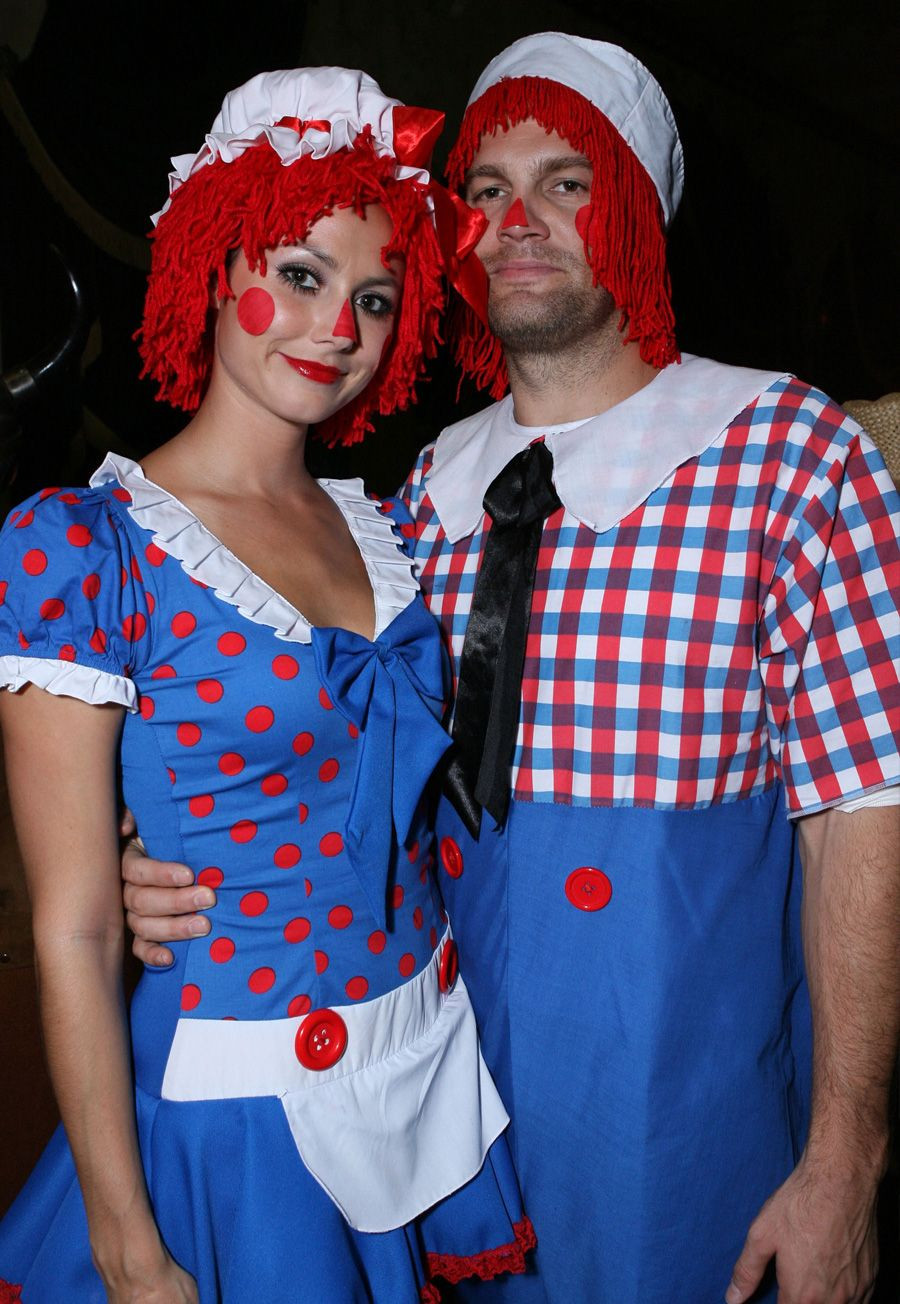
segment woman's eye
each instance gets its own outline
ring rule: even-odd
[[[356,302],[363,312],[372,317],[383,317],[394,313],[394,302],[385,296],[369,292],[357,297]]]
[[[319,279],[312,270],[304,265],[291,263],[278,266],[278,278],[293,289],[299,291],[310,291],[317,290],[320,285]]]

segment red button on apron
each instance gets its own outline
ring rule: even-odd
[[[572,872],[568,877],[565,884],[565,893],[571,904],[581,910],[591,912],[604,908],[612,897],[612,887],[609,879],[601,870],[591,867],[580,867]]]
[[[348,1037],[347,1028],[342,1018],[333,1010],[325,1008],[310,1012],[299,1026],[295,1040],[295,1053],[301,1065],[312,1070],[324,1070],[333,1066],[342,1056],[346,1048]]]
[[[439,987],[442,992],[447,992],[454,986],[458,973],[458,957],[456,943],[449,938],[443,949],[439,966]]]
[[[444,837],[440,844],[440,854],[443,865],[449,875],[454,878],[459,878],[463,872],[463,858],[459,846],[452,837]]]

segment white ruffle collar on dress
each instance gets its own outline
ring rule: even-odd
[[[204,584],[251,622],[272,628],[280,639],[301,643],[311,642],[311,625],[304,616],[234,554],[178,499],[145,477],[142,467],[130,459],[109,452],[89,483],[96,488],[114,480],[130,493],[132,501],[126,508],[138,527],[151,533],[154,544],[177,560],[188,576]],[[366,494],[361,479],[323,480],[316,481],[341,511],[365,564],[375,600],[375,638],[410,604],[418,589],[411,562],[398,543],[390,521]]]
[[[451,544],[475,531],[483,518],[483,497],[491,482],[512,457],[542,435],[554,458],[553,482],[566,511],[600,535],[605,533],[648,498],[685,460],[698,456],[716,440],[740,412],[786,374],[734,367],[686,354],[681,363],[664,368],[648,385],[599,415],[570,425],[522,426],[515,420],[512,395],[444,431],[436,443],[433,464],[427,478],[427,491]]]

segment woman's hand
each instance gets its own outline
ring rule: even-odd
[[[101,1214],[94,1217],[92,1229],[92,1248],[95,1265],[103,1281],[109,1304],[200,1304],[195,1280],[176,1263],[162,1242],[159,1232],[143,1199],[138,1198],[137,1207],[118,1214]]]
[[[199,1304],[199,1296],[195,1280],[176,1263],[163,1248],[161,1260],[154,1268],[148,1267],[118,1278],[114,1281],[103,1278],[109,1304]]]

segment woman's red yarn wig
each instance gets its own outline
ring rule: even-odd
[[[447,166],[449,184],[460,191],[483,136],[530,119],[561,136],[592,162],[594,169],[588,222],[584,234],[585,251],[595,282],[608,290],[621,314],[620,329],[627,330],[627,341],[638,341],[642,359],[659,368],[679,359],[675,336],[662,207],[653,182],[629,146],[605,116],[580,93],[553,80],[528,76],[499,80],[467,109]],[[456,358],[466,375],[499,400],[509,383],[500,343],[467,305],[455,300],[450,330]]]
[[[316,160],[309,154],[286,166],[265,139],[226,164],[220,157],[196,171],[175,193],[156,226],[143,322],[136,336],[144,366],[141,374],[159,382],[158,397],[190,412],[197,408],[205,392],[212,362],[213,336],[212,291],[220,300],[232,297],[227,269],[230,252],[242,249],[251,269],[266,272],[264,250],[305,239],[314,222],[338,208],[352,208],[362,216],[368,203],[382,206],[393,223],[392,237],[381,253],[384,263],[394,254],[405,259],[405,277],[397,321],[387,356],[365,390],[315,431],[328,445],[356,443],[371,429],[370,415],[392,413],[414,401],[414,387],[440,342],[439,323],[444,301],[441,259],[425,185],[395,178],[396,159],[377,155],[367,128],[350,147]]]

